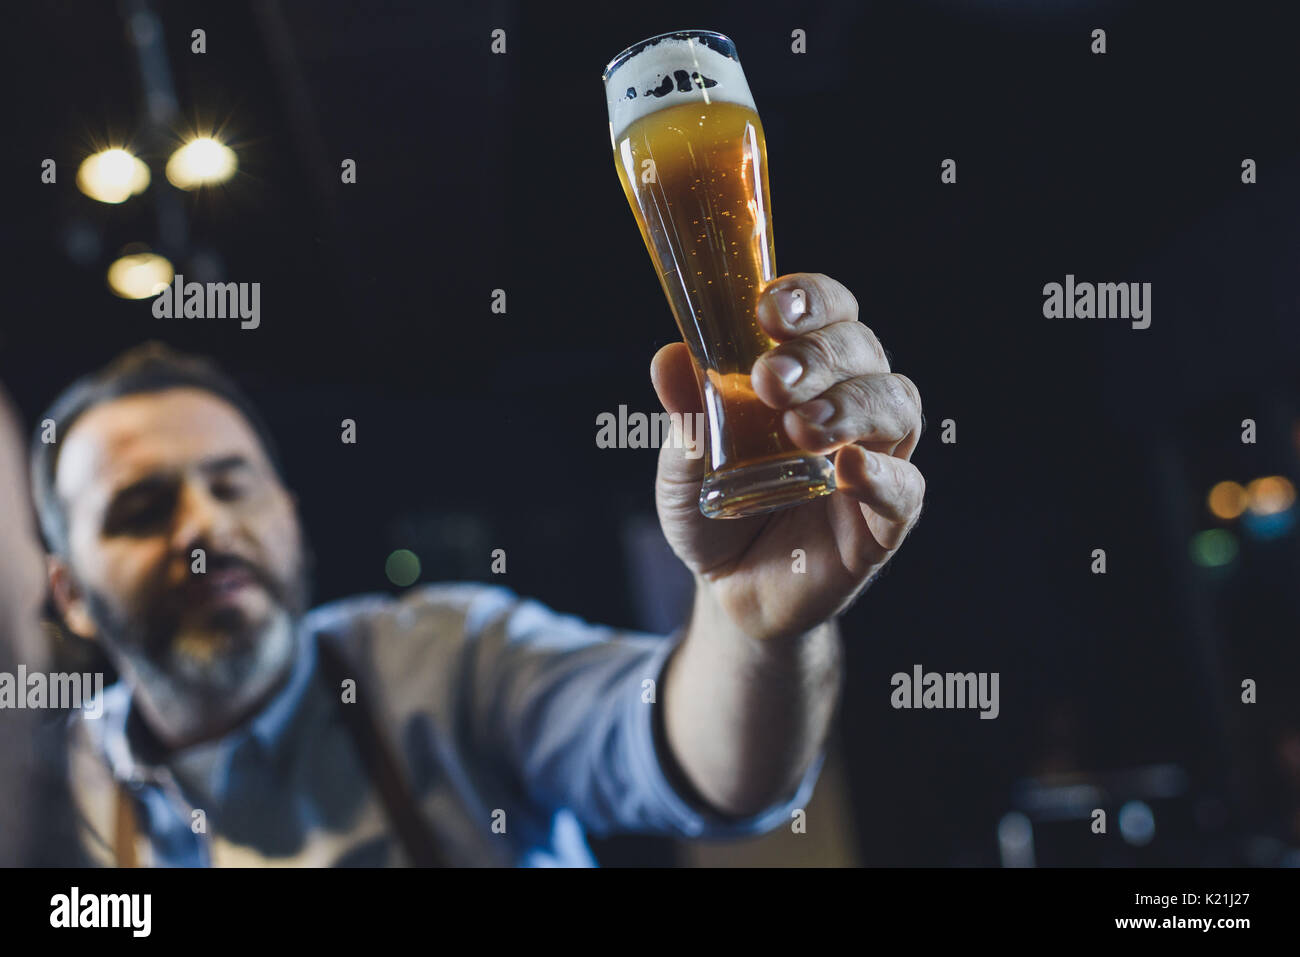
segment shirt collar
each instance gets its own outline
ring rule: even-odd
[[[313,636],[306,628],[298,627],[295,634],[297,647],[292,671],[284,686],[252,720],[249,730],[267,754],[277,754],[286,737],[287,730],[302,701],[306,689],[314,675],[316,664],[316,644]]]
[[[216,747],[228,757],[243,740],[251,737],[259,744],[264,754],[271,756],[278,754],[293,718],[297,712],[316,669],[316,650],[314,637],[307,628],[298,627],[295,632],[296,651],[290,674],[284,685],[256,715],[221,738],[194,747]],[[125,681],[120,680],[102,691],[103,708],[100,719],[83,719],[83,724],[110,766],[115,778],[132,783],[159,779],[160,765],[139,755],[139,748],[133,748],[129,731],[133,697],[132,689]]]

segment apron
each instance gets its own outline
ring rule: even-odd
[[[321,675],[332,684],[335,693],[331,697],[339,708],[341,717],[362,764],[379,794],[392,832],[403,848],[409,861],[417,867],[437,867],[448,866],[433,835],[400,771],[400,767],[369,704],[371,700],[358,685],[355,703],[344,703],[336,692],[344,680],[357,681],[355,670],[327,635],[320,635],[317,644]],[[134,800],[122,783],[118,781],[114,825],[113,850],[118,867],[137,867],[136,840],[139,830]]]

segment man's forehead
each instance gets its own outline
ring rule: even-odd
[[[231,403],[205,390],[186,387],[129,395],[97,404],[75,420],[64,439],[57,464],[56,487],[61,495],[70,498],[94,483],[116,484],[130,477],[155,471],[180,468],[214,456],[240,454],[257,463],[265,459],[259,439],[244,416]]]

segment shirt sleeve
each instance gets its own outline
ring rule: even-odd
[[[759,813],[741,818],[724,816],[686,797],[671,783],[658,750],[654,711],[661,706],[664,668],[672,652],[685,637],[684,627],[665,637],[621,630],[553,611],[534,599],[522,599],[503,587],[493,586],[495,612],[467,616],[467,648],[473,656],[471,710],[484,747],[502,749],[532,800],[543,807],[570,809],[588,831],[599,835],[618,831],[713,839],[761,834],[789,822],[795,809],[807,806],[826,755],[820,751],[793,792]]]

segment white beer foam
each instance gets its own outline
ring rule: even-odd
[[[618,66],[605,83],[612,138],[617,140],[630,124],[660,109],[692,101],[735,103],[756,111],[751,93],[740,64],[698,41],[667,37],[651,44]],[[685,71],[689,89],[681,92],[675,71]],[[707,82],[703,87],[693,79],[696,73]],[[628,98],[629,89],[635,91],[635,97]],[[656,90],[668,89],[661,95],[656,95]],[[711,80],[717,85],[706,85]]]

